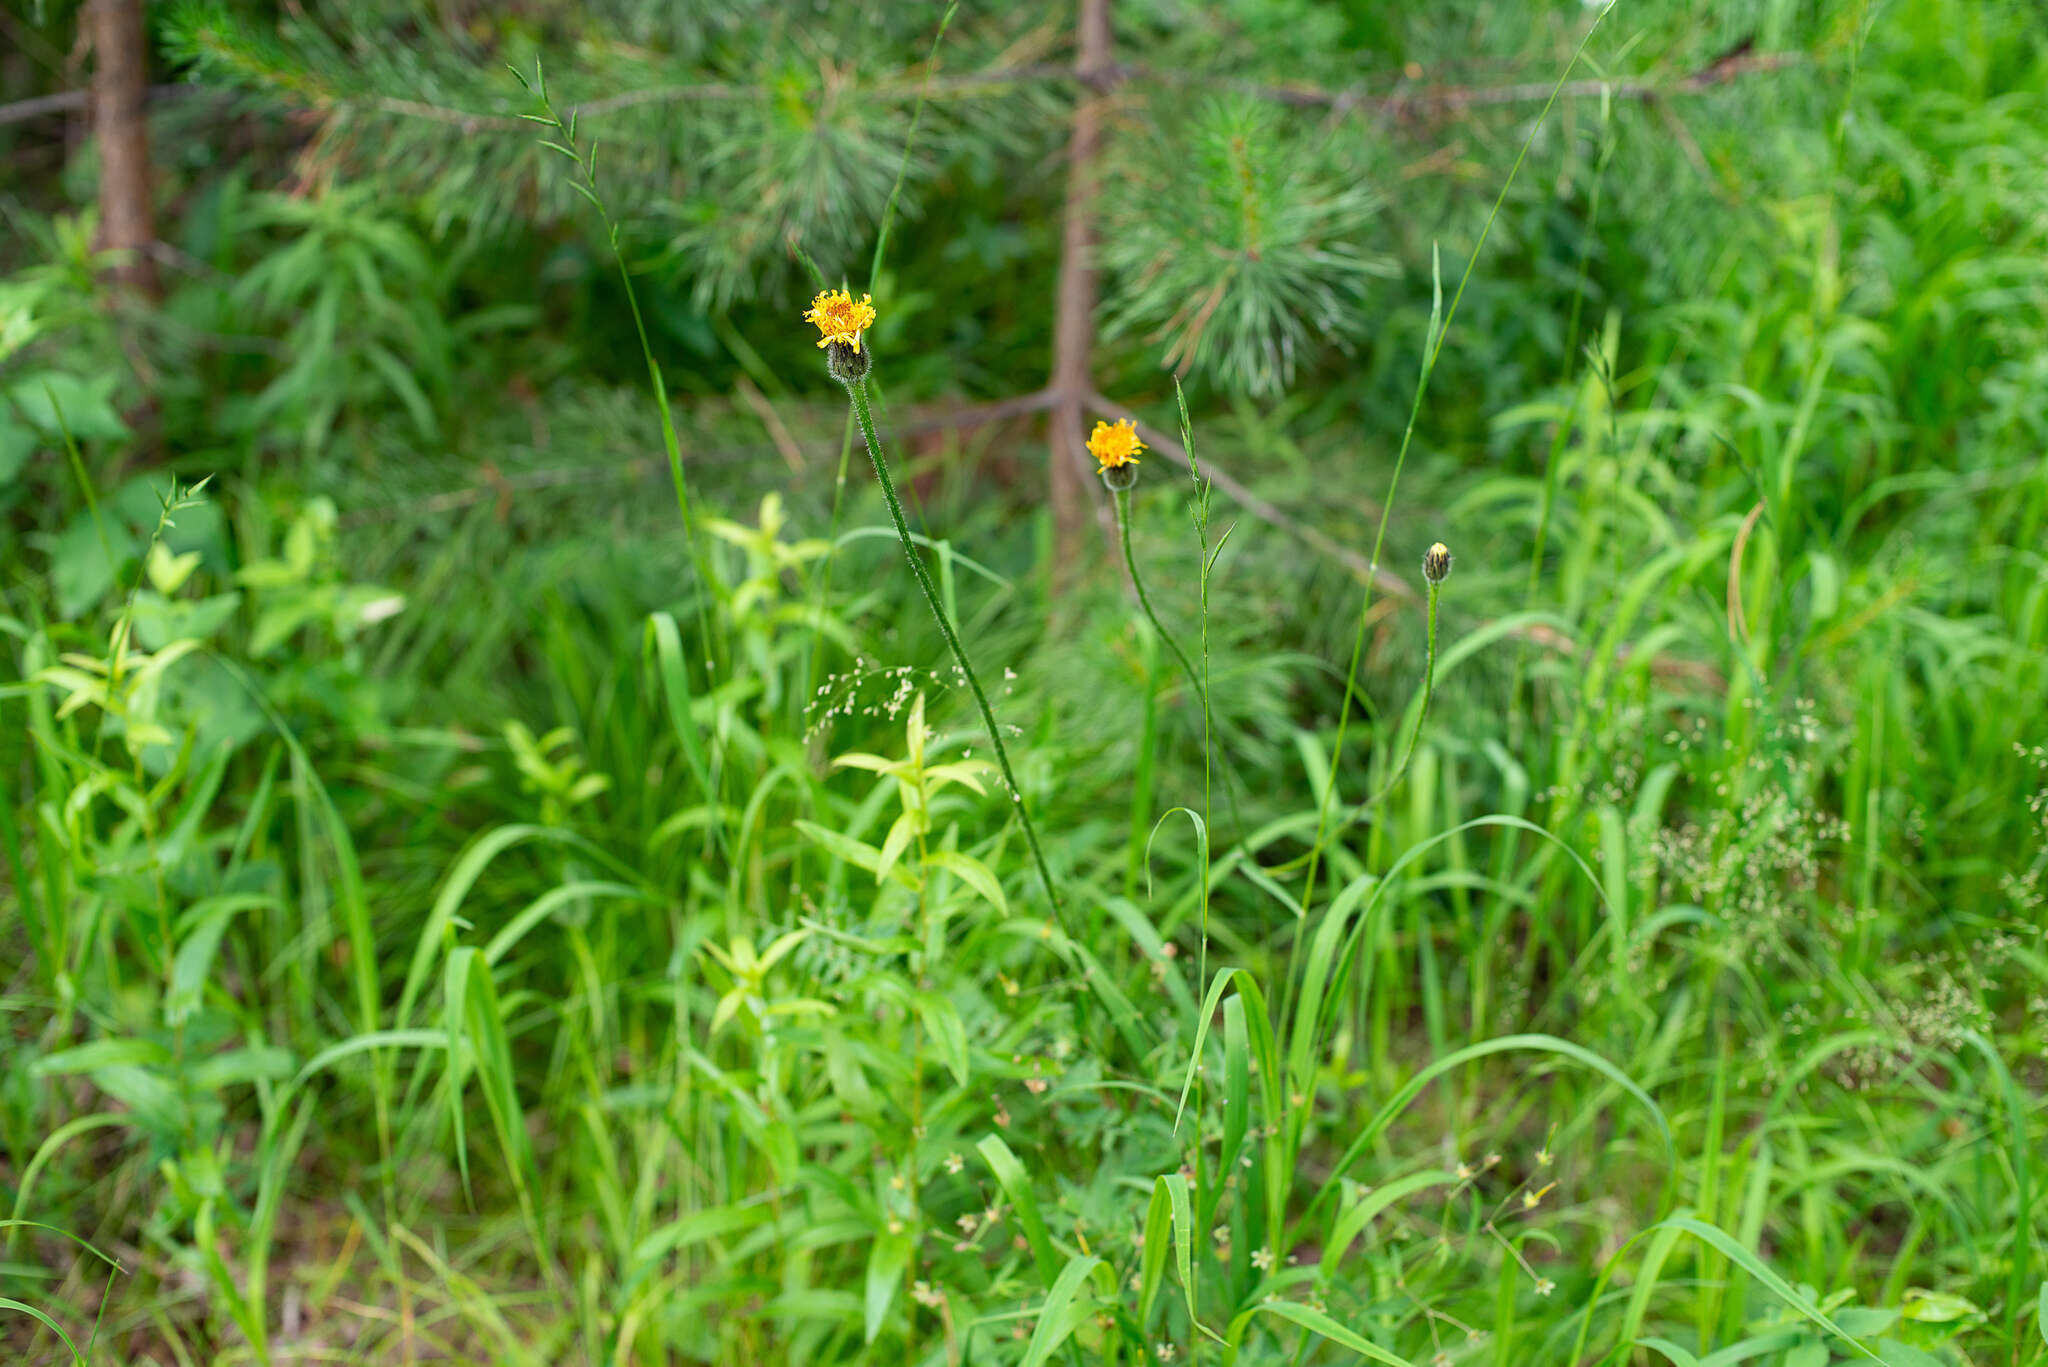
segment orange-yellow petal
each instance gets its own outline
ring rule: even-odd
[[[1132,420],[1122,419],[1113,424],[1098,420],[1087,441],[1087,449],[1098,461],[1101,468],[1111,469],[1138,462],[1139,453],[1146,449],[1139,438]]]
[[[847,291],[827,290],[818,294],[803,318],[818,327],[822,336],[818,344],[821,349],[834,342],[845,343],[857,351],[861,349],[863,332],[875,322],[877,316],[869,295],[863,295],[857,302]]]

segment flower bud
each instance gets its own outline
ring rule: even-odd
[[[1119,465],[1101,467],[1099,473],[1106,487],[1114,492],[1127,491],[1135,486],[1138,476],[1138,461],[1129,461]]]
[[[1427,582],[1433,586],[1441,584],[1447,578],[1452,566],[1452,556],[1446,545],[1440,541],[1430,546],[1423,558],[1422,565],[1423,574]]]
[[[831,341],[825,347],[828,371],[834,379],[843,384],[850,385],[857,383],[867,375],[871,367],[871,352],[866,348],[853,345],[840,341]]]

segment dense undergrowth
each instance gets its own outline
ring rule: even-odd
[[[1097,380],[1159,432],[1130,497],[1133,559],[1165,637],[1087,528],[1085,564],[1056,563],[1032,429],[934,425],[925,398],[1038,383],[1050,325],[1027,287],[973,271],[1049,281],[1057,225],[1010,231],[1001,179],[973,166],[895,230],[866,338],[879,432],[935,586],[1001,722],[1019,791],[1006,793],[972,696],[915,584],[796,293],[741,305],[691,296],[658,255],[622,287],[603,230],[445,231],[414,190],[276,184],[256,138],[243,164],[180,166],[174,283],[153,310],[104,289],[83,220],[23,194],[0,288],[0,499],[7,506],[0,965],[0,1339],[20,1362],[878,1362],[2039,1363],[2047,1353],[2048,803],[2048,45],[2023,8],[1923,2],[1815,17],[1810,62],[1670,109],[1581,95],[1503,123],[1385,131],[1416,189],[1385,211],[1371,327],[1272,399],[1193,379],[1181,410],[1141,293]],[[1402,576],[1362,604],[1356,570],[1202,482],[1213,467],[1346,548]],[[633,290],[675,402],[685,519],[623,289]],[[1584,60],[1625,70],[1633,30],[1622,6]],[[1426,619],[1419,560],[1440,539],[1456,557]],[[1036,877],[1020,809],[1036,829],[1060,904]],[[867,255],[822,263],[861,289]]]

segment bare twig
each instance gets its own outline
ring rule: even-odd
[[[786,425],[761,390],[744,374],[737,378],[735,386],[744,401],[759,419],[792,474],[801,474],[803,467],[803,459],[801,451]]]

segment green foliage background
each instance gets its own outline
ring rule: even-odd
[[[45,116],[0,122],[0,765],[0,1294],[0,1340],[24,1362],[1307,1362],[2038,1363],[2044,1360],[2048,805],[2048,30],[2014,2],[1387,5],[1375,0],[1122,0],[1102,176],[1096,389],[1171,435],[1182,368],[1196,455],[1280,514],[1213,494],[1207,592],[1184,463],[1152,450],[1133,498],[1135,558],[1166,629],[1207,663],[1209,713],[1093,535],[1056,562],[1037,418],[961,426],[946,413],[1039,390],[1048,374],[1072,106],[1070,9],[964,3],[926,67],[945,9],[927,4],[232,4],[151,5],[157,99],[162,302],[112,291],[92,250],[93,143]],[[987,682],[1066,905],[1057,921],[801,314],[818,267],[861,288],[893,197],[872,345],[882,431],[937,584]],[[685,529],[613,245],[513,75],[540,65],[594,172],[674,407],[693,516]],[[8,10],[7,102],[66,87],[75,5]],[[1356,689],[1347,682],[1365,556],[1386,513],[1385,567],[1410,585],[1431,541],[1456,553],[1432,639],[1414,591],[1374,595]],[[1393,486],[1431,328],[1475,252]],[[1302,873],[1329,809],[1387,794],[1330,841],[1314,897]]]

